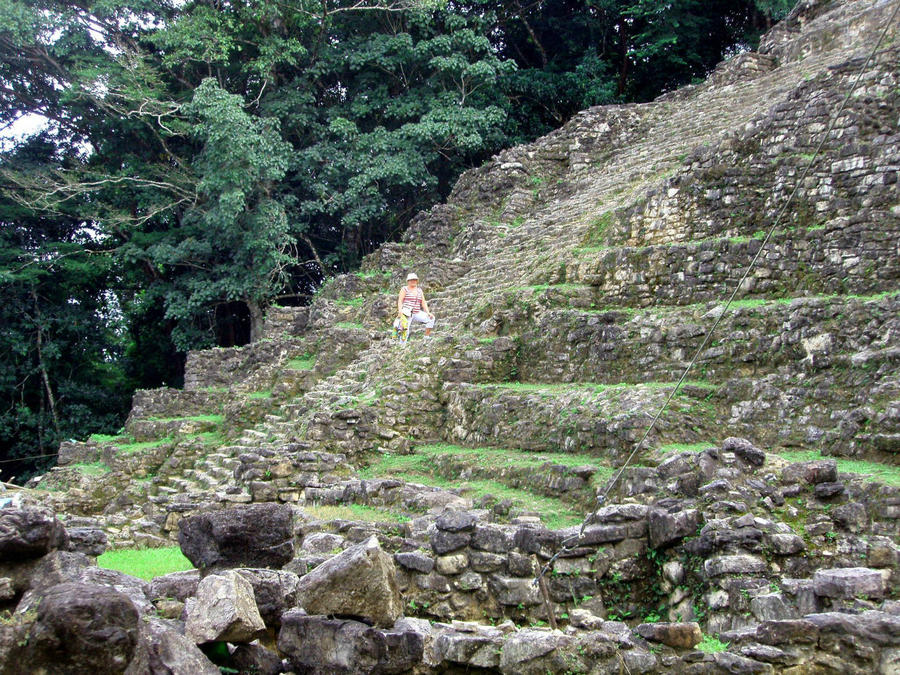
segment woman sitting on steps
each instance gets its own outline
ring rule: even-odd
[[[407,284],[400,291],[397,303],[398,317],[402,323],[404,317],[408,317],[406,324],[406,330],[402,333],[400,338],[403,343],[407,341],[412,323],[416,322],[425,324],[425,337],[429,338],[435,322],[435,316],[430,312],[422,290],[418,285],[418,276],[414,273],[408,273],[407,278]]]

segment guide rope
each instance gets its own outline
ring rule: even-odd
[[[805,180],[865,72],[878,50],[900,10],[900,2],[897,2],[893,11],[878,39],[859,71],[854,81],[822,136],[802,174],[794,184],[792,191],[777,213],[760,246],[696,351],[673,388],[624,463],[608,482],[602,493],[597,496],[597,506],[582,522],[577,534],[563,540],[559,549],[541,569],[534,581],[535,586],[549,572],[557,559],[566,552],[572,550],[583,537],[586,527],[603,506],[609,493],[618,482],[675,396],[706,346],[765,249],[787,209],[793,200],[799,187]]]

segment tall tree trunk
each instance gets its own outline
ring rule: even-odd
[[[253,300],[244,300],[250,314],[250,343],[255,342],[261,338],[262,334],[264,318],[263,311],[259,303]]]
[[[37,331],[36,336],[36,343],[38,362],[39,368],[46,393],[48,403],[56,432],[57,439],[61,439],[59,422],[55,399],[43,355],[42,319],[39,307],[39,302],[36,290],[32,288],[31,294],[35,304],[35,315]]]

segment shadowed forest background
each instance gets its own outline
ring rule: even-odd
[[[542,136],[587,106],[644,101],[706,75],[722,58],[754,47],[761,33],[791,8],[787,0],[609,0],[565,1],[475,0],[468,2],[352,0],[220,1],[98,0],[0,0],[0,126],[5,130],[0,205],[0,476],[20,480],[51,465],[60,440],[119,429],[135,389],[179,384],[187,349],[245,344],[255,336],[267,305],[305,303],[326,277],[357,267],[362,256],[401,234],[413,215],[445,198],[460,174],[504,148]],[[14,135],[20,118],[43,124],[29,137]]]

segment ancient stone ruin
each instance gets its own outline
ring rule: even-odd
[[[356,273],[329,281],[309,308],[272,308],[263,340],[243,348],[190,353],[184,390],[139,391],[122,434],[62,445],[58,464],[0,512],[0,673],[399,673],[900,673],[900,493],[896,470],[900,439],[900,63],[896,24],[870,63],[865,61],[899,0],[804,0],[759,46],[724,63],[705,81],[647,103],[590,109],[538,142],[506,151],[461,178],[447,203],[419,216],[401,242],[383,245]],[[178,546],[197,568],[144,581],[95,565],[105,548]],[[396,293],[409,270],[417,271],[439,322],[432,340],[414,332],[406,347],[388,339]],[[757,253],[759,258],[727,311],[724,304]],[[769,229],[794,188],[794,201],[767,242]],[[698,349],[696,364],[678,390],[678,379]]]

